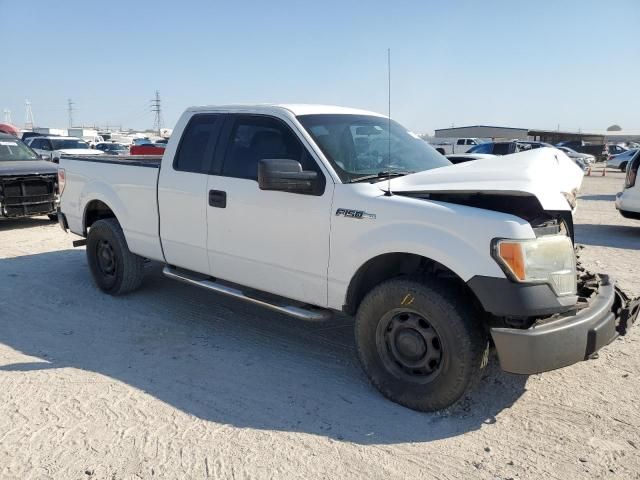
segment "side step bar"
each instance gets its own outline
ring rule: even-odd
[[[289,316],[308,321],[321,321],[328,320],[333,313],[329,310],[311,306],[303,306],[285,305],[277,303],[273,303],[250,296],[241,290],[232,287],[212,279],[199,279],[197,275],[186,272],[166,265],[163,269],[163,273],[166,277],[203,288],[212,291],[270,309]]]

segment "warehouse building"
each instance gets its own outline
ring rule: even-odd
[[[525,140],[529,139],[529,131],[525,128],[519,128],[479,125],[473,125],[475,126],[454,127],[435,130],[435,138],[488,138],[498,140],[507,140],[516,139]]]

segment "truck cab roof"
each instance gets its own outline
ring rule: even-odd
[[[235,112],[265,113],[269,114],[280,113],[291,113],[295,116],[317,114],[340,114],[367,115],[379,117],[385,116],[377,113],[360,109],[330,105],[314,104],[259,104],[249,105],[238,104],[236,105],[216,105],[194,106],[187,109],[188,112],[220,111]]]

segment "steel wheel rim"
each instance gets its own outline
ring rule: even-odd
[[[379,322],[376,334],[376,341],[378,352],[386,368],[396,377],[402,380],[421,384],[430,382],[441,372],[444,361],[442,342],[438,333],[428,320],[421,314],[415,311],[407,309],[395,309],[384,315]]]
[[[114,250],[110,243],[104,239],[97,242],[96,249],[96,255],[98,266],[102,274],[107,277],[115,277],[117,265],[116,256]]]

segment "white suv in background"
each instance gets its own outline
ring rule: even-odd
[[[627,162],[625,182],[623,191],[617,194],[615,203],[617,208],[623,216],[627,218],[640,219],[640,186],[637,181],[638,170],[640,166],[640,150],[632,150],[633,154]]]
[[[49,136],[39,136],[30,138],[25,142],[44,159],[51,161],[55,163],[59,163],[60,156],[64,154],[83,155],[103,155],[102,151],[90,148],[89,144],[77,137]]]

